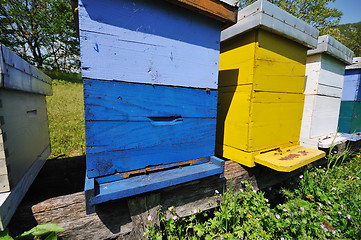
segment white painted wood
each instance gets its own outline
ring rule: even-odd
[[[315,148],[315,146],[320,147],[320,143],[324,146],[328,145],[329,139],[323,143],[323,140],[331,138],[337,134],[338,120],[339,113],[340,109],[341,99],[334,97],[319,95],[305,95],[305,103],[302,121],[300,137],[300,141],[302,144],[302,146],[306,146]],[[336,142],[343,143],[342,139],[340,139]]]
[[[342,133],[342,136],[346,138],[348,139],[346,140],[353,141],[357,141],[361,140],[361,132],[357,132],[355,133],[351,133],[353,134],[347,133]]]
[[[305,76],[306,74],[306,80],[305,85],[304,94],[317,94],[318,87],[320,75],[321,67],[321,58],[322,58],[321,54],[317,54],[317,55],[308,56],[307,58]]]
[[[10,192],[0,193],[0,230],[3,231],[7,226],[16,210],[32,183],[44,164],[50,154],[50,145],[48,145],[39,155],[37,158],[15,187]]]
[[[315,100],[311,127],[310,138],[319,137],[324,135],[335,134],[337,133],[338,119],[341,101],[341,99],[332,97],[316,95],[314,99]]]
[[[342,97],[342,91],[344,80],[344,74],[345,64],[342,62],[326,54],[315,54],[307,56],[306,73],[306,82],[305,87],[304,94],[316,94],[328,96],[338,97]]]
[[[44,148],[50,144],[48,122],[46,106],[46,97],[42,95],[24,92],[16,91],[0,88],[0,96],[1,102],[0,115],[2,119],[1,132],[2,130],[2,136],[6,135],[6,139],[3,143],[3,152],[5,152],[5,158],[9,181],[10,185],[10,189],[14,188],[32,164],[42,152]]]
[[[342,62],[345,64],[351,64],[352,62],[353,52],[344,45],[339,42],[331,36],[329,35],[323,35],[318,38],[317,48],[316,49],[308,50],[307,54],[310,55],[316,54],[325,53]]]
[[[0,50],[1,54],[0,63],[0,73],[2,76],[1,87],[40,94],[47,95],[52,95],[51,78],[46,75],[27,62],[4,46],[0,44]]]
[[[297,18],[285,11],[265,0],[259,0],[254,3],[239,11],[238,16],[237,23],[222,31],[221,36],[221,42],[232,38],[244,32],[258,27],[267,29],[273,32],[275,32],[285,37],[295,41],[310,48],[316,48],[319,34],[318,30],[309,24]]]

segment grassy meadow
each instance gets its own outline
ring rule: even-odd
[[[52,151],[50,157],[51,158],[71,157],[85,154],[85,134],[84,117],[83,94],[83,89],[82,80],[80,74],[68,74],[56,72],[46,73],[53,78],[53,96],[47,97],[47,103],[49,124],[51,144]]]

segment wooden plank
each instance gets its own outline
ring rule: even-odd
[[[205,15],[227,24],[228,25],[233,24],[231,23],[236,23],[237,19],[237,12],[238,12],[234,6],[231,6],[223,2],[216,0],[165,0],[167,1],[183,7],[185,7],[189,9]]]
[[[288,148],[275,150],[262,154],[255,156],[255,162],[271,168],[278,171],[286,172],[290,172],[322,158],[325,157],[326,153],[317,149],[313,149],[301,146],[293,146]]]
[[[254,151],[270,147],[276,147],[279,145],[283,145],[289,142],[298,142],[302,118],[302,113],[304,105],[304,94],[299,94],[277,93],[271,92],[256,92],[254,95],[252,105],[249,144],[249,150]]]
[[[18,56],[3,45],[0,45],[0,49],[2,57],[1,69],[2,78],[3,78],[1,87],[12,89],[29,92],[45,95],[52,95],[51,78],[46,75]]]
[[[151,121],[146,117],[174,117],[176,116],[186,118],[215,118],[217,109],[217,92],[196,89],[160,86],[156,86],[141,84],[137,84],[109,81],[101,81],[85,79],[84,80],[85,121],[107,120],[128,121]]]
[[[357,101],[361,100],[361,93],[360,89],[361,79],[361,70],[359,69],[349,69],[345,71],[344,81],[342,98],[340,99],[343,101]]]
[[[225,179],[215,176],[197,180],[149,193],[143,194],[126,199],[122,199],[100,204],[96,207],[96,213],[89,215],[85,215],[85,200],[80,183],[84,183],[84,173],[85,155],[81,158],[73,159],[60,159],[48,160],[42,171],[32,186],[24,200],[20,205],[9,226],[14,235],[19,234],[41,223],[50,222],[57,223],[66,230],[58,234],[63,239],[87,239],[91,240],[110,239],[140,239],[144,233],[144,228],[148,223],[148,215],[152,215],[152,222],[158,222],[153,212],[161,205],[162,210],[166,211],[166,216],[170,216],[168,208],[173,206],[178,216],[182,217],[194,214],[194,210],[202,210],[215,208],[216,199],[214,195],[215,190],[221,192],[227,189],[232,180],[233,189],[240,189],[242,181],[248,180],[256,189],[264,189],[302,173],[296,171],[289,173],[282,173],[260,166],[248,168],[231,161],[225,161]],[[49,176],[48,172],[54,173]]]
[[[0,195],[0,230],[3,231],[7,226],[16,210],[29,188],[32,183],[44,164],[50,154],[50,144],[38,156],[38,157],[24,175],[14,188],[12,188],[10,192],[2,193]]]
[[[303,93],[304,88],[306,56],[307,48],[295,42],[270,32],[261,29],[257,31],[258,40],[255,52],[255,60],[254,91],[261,91],[284,92],[293,93]]]
[[[100,2],[95,0],[88,0],[79,3],[80,25],[80,39],[82,60],[82,76],[86,78],[108,80],[115,80],[129,82],[201,88],[217,89],[220,29],[220,25],[208,18],[181,8],[176,8],[168,4],[157,4],[159,2],[139,0],[135,2],[128,0],[122,1],[108,0]]]
[[[300,136],[300,141],[306,143],[302,146],[308,146],[307,141],[310,145],[312,141],[311,138],[315,142],[313,145],[317,150],[319,141],[336,136],[338,129],[338,121],[340,110],[341,99],[327,96],[313,95],[305,95],[305,103]]]
[[[6,139],[4,142],[4,149],[7,149],[6,159],[8,175],[11,188],[15,187],[17,183],[23,176],[28,169],[38,157],[46,146],[50,145],[48,123],[45,96],[23,92],[10,90],[1,88],[0,93],[2,106],[0,109],[0,115],[4,119],[1,125],[2,133],[6,135]]]
[[[341,101],[340,111],[338,127],[338,131],[342,133],[354,133],[352,132],[351,131],[351,126],[354,110],[354,102],[352,101]]]
[[[8,170],[6,164],[6,158],[4,145],[3,141],[4,137],[0,126],[0,192],[3,192],[10,191],[10,187],[8,174]]]
[[[344,77],[345,69],[346,64],[326,54],[322,54],[320,77],[319,83],[322,84],[336,87],[337,88],[342,88],[343,86]]]
[[[150,122],[134,122],[106,121],[86,122],[87,167],[90,178],[121,172],[139,169],[152,165],[168,164],[176,162],[185,161],[214,155],[215,134],[216,126],[216,119],[185,118],[180,124],[155,126]]]
[[[109,201],[136,195],[141,193],[148,192],[191,181],[202,178],[208,177],[213,175],[222,174],[224,170],[224,162],[216,157],[216,161],[220,161],[218,165],[211,162],[201,164],[168,170],[132,177],[130,178],[112,182],[100,184],[94,188],[94,196],[86,195],[89,199],[85,199],[88,204],[93,205]]]

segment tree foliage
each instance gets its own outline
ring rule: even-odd
[[[79,68],[79,45],[73,20],[73,16],[71,8],[67,0],[51,0],[47,1],[41,0],[0,0],[0,42],[8,47],[25,59],[40,68],[56,70],[60,70],[71,71]]]
[[[274,4],[295,16],[310,24],[320,30],[321,35],[329,29],[334,26],[338,24],[343,14],[342,12],[334,8],[330,8],[328,5],[329,2],[333,2],[336,0],[268,0]],[[243,8],[256,1],[257,0],[239,0],[239,7]]]
[[[354,56],[361,56],[361,22],[357,22],[359,23],[344,24],[330,29],[328,32],[331,35],[341,42],[350,49],[354,52]]]

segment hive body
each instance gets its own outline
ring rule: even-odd
[[[87,159],[87,180],[86,193],[88,206],[110,200],[157,189],[223,172],[223,165],[214,160],[216,120],[220,33],[221,22],[210,17],[166,1],[124,0],[120,1],[110,0],[102,1],[84,0],[79,3],[82,74],[84,81],[84,93]],[[233,7],[218,1],[212,1],[213,5],[217,5],[237,11]],[[163,175],[154,173],[162,170],[168,170]],[[173,168],[183,166],[181,170]],[[151,172],[149,176],[143,174]]]
[[[50,154],[50,147],[49,130],[46,103],[46,95],[52,95],[51,79],[2,45],[0,45],[0,150],[0,229],[3,231],[39,171]]]
[[[305,103],[300,137],[301,145],[313,148],[328,148],[345,142],[347,139],[337,134],[338,122],[344,78],[345,66],[351,63],[352,59],[352,51],[348,49],[343,45],[328,35],[319,37],[317,49],[308,51],[306,72],[305,97]]]
[[[305,150],[298,146],[304,101],[303,93],[306,61],[307,45],[294,40],[299,30],[294,29],[288,33],[287,28],[278,19],[285,18],[285,22],[295,20],[284,12],[266,1],[258,1],[239,12],[237,24],[222,32],[220,63],[217,125],[216,154],[241,163],[252,168],[257,161],[262,164],[281,171],[291,171],[312,159],[314,160],[321,157],[324,153],[309,151],[305,155],[300,153]],[[273,160],[271,156],[263,153],[275,150],[274,155],[285,157],[282,151],[292,156],[287,159],[292,161],[297,158],[297,160],[289,164],[283,160]],[[307,29],[303,22],[297,24]],[[272,12],[276,17],[268,19]],[[306,41],[309,36],[299,39]],[[314,38],[308,41],[313,44]]]
[[[341,100],[341,106],[339,120],[338,129],[340,133],[349,140],[353,141],[357,141],[361,139],[361,93],[360,89],[361,81],[361,58],[356,56],[353,60],[353,64],[347,67],[345,71],[344,85],[344,89]]]

